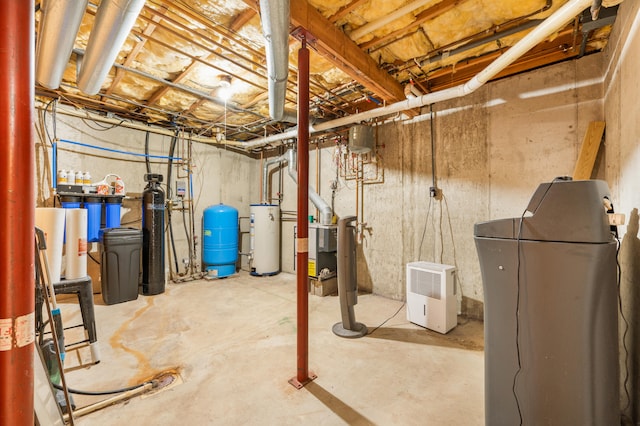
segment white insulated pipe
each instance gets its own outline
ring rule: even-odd
[[[380,28],[389,23],[394,21],[433,1],[431,0],[418,0],[400,8],[395,11],[376,20],[368,23],[356,29],[349,34],[350,38],[355,41],[368,34]]]
[[[35,76],[36,82],[44,87],[54,90],[60,86],[64,72],[68,64],[79,28],[89,0],[47,0],[42,3],[42,17],[38,35],[36,54],[36,69]]]
[[[89,95],[94,95],[98,93],[139,14],[145,3],[145,0],[103,0],[100,4],[96,13],[94,26],[90,35],[77,82],[78,89]]]
[[[351,115],[310,126],[310,134],[364,121],[382,116],[425,106],[431,104],[465,96],[476,90],[546,38],[561,28],[592,4],[592,0],[570,0],[542,22],[529,33],[465,84],[460,85],[447,89],[400,101],[387,106]],[[296,129],[263,138],[256,138],[241,145],[246,149],[256,148],[280,140],[295,138],[297,134]]]

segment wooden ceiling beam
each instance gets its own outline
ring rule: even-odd
[[[229,26],[234,32],[242,28],[247,23],[256,15],[256,11],[252,8],[248,8],[241,12],[236,16],[232,20]]]
[[[334,23],[340,19],[347,15],[369,0],[353,0],[348,4],[344,6],[340,9],[333,15],[328,18],[328,22]]]
[[[358,45],[361,49],[366,50],[376,46],[386,41],[400,37],[402,35],[411,31],[415,28],[428,21],[437,17],[468,0],[442,0],[442,1],[428,8],[417,14],[414,22],[407,26],[401,29],[399,29],[381,37],[376,37],[369,41]]]
[[[290,17],[292,24],[303,28],[316,38],[312,44],[322,53],[324,57],[344,72],[387,102],[396,102],[405,98],[402,86],[390,75],[378,67],[375,61],[358,47],[351,39],[329,21],[317,10],[305,0],[290,0]]]

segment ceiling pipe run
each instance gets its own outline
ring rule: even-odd
[[[462,97],[472,93],[498,74],[542,41],[561,28],[592,4],[592,0],[570,0],[542,22],[524,37],[470,80],[464,84],[440,91],[426,94],[422,96],[411,98],[383,107],[313,125],[308,128],[311,133],[324,131],[352,124],[387,115],[422,107],[426,105]],[[297,129],[262,138],[258,138],[245,142],[242,146],[246,149],[251,149],[282,140],[295,138],[297,134]]]
[[[289,10],[289,0],[260,0],[260,14],[263,33],[265,40],[265,48],[267,64],[269,102],[269,110],[272,120],[294,123],[297,121],[296,112],[285,110],[286,89],[288,80],[289,30],[290,15]]]
[[[146,0],[103,0],[100,4],[96,13],[94,26],[89,37],[79,74],[77,85],[80,90],[89,95],[94,95],[98,93],[118,55]]]
[[[68,64],[79,28],[89,0],[49,0],[42,2],[42,16],[38,36],[36,52],[36,82],[44,87],[55,90],[60,86],[64,72]]]
[[[432,2],[432,0],[418,0],[400,8],[389,14],[382,17],[377,20],[370,22],[356,29],[349,34],[350,38],[355,41],[389,23],[394,21],[411,12]]]

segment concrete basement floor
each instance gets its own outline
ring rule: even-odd
[[[77,425],[114,425],[118,424],[155,425],[262,424],[377,425],[484,425],[483,324],[459,317],[459,325],[445,336],[407,322],[404,303],[373,295],[360,295],[355,309],[356,319],[369,327],[370,334],[360,339],[346,339],[335,336],[330,329],[340,318],[339,298],[309,295],[309,368],[318,378],[299,391],[287,382],[296,374],[296,276],[284,273],[271,277],[253,277],[242,271],[236,276],[214,281],[196,281],[167,285],[166,292],[156,296],[139,296],[137,300],[108,306],[96,294],[95,305],[101,363],[87,367],[79,366],[91,362],[88,347],[68,353],[65,365],[69,387],[85,390],[99,390],[119,388],[142,382],[166,371],[178,372],[178,380],[164,388],[77,418]],[[73,297],[60,302],[65,326],[81,323],[78,305]],[[74,395],[75,404],[79,407],[107,398]],[[71,329],[65,333],[68,342],[82,329]],[[371,332],[391,317],[383,326]]]

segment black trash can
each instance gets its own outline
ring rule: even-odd
[[[142,230],[130,228],[108,228],[101,231],[101,241],[103,246],[101,260],[101,280],[102,296],[105,304],[110,305],[137,299],[138,292],[141,252],[143,239]]]

